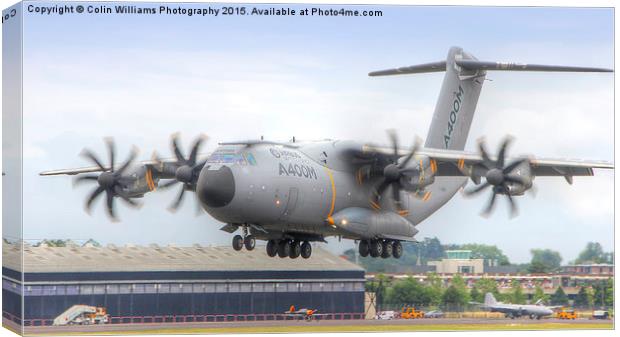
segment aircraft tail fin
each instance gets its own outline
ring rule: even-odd
[[[445,71],[444,78],[425,145],[428,148],[434,148],[456,150],[463,150],[465,145],[477,103],[487,71],[536,71],[559,72],[610,72],[614,70],[599,68],[562,66],[511,63],[480,61],[459,47],[451,47],[446,60],[442,61],[392,69],[371,72],[368,76],[381,76],[438,72]]]
[[[486,306],[490,306],[498,304],[495,298],[492,293],[486,293],[485,295],[484,304]]]

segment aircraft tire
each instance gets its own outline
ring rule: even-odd
[[[375,258],[381,256],[383,252],[383,248],[382,243],[376,240],[372,240],[370,244],[370,255]]]
[[[386,259],[392,256],[393,251],[392,249],[393,247],[390,241],[384,241],[381,243],[382,247],[382,252],[381,257],[385,259]]]
[[[278,245],[276,241],[274,240],[270,240],[267,242],[266,251],[268,256],[270,257],[274,257],[277,255],[278,249]]]
[[[301,254],[301,246],[299,242],[300,241],[293,241],[291,244],[291,249],[289,257],[292,259],[294,259],[298,258]]]
[[[311,244],[308,241],[304,241],[302,245],[301,246],[301,257],[305,259],[307,259],[311,257],[312,252],[312,248]]]
[[[358,247],[360,256],[365,257],[369,256],[370,250],[369,244],[367,240],[361,240],[359,243]]]
[[[278,256],[281,258],[285,258],[289,256],[291,251],[291,245],[289,241],[287,240],[281,240],[278,244]]]
[[[402,255],[403,250],[402,245],[400,241],[394,241],[392,244],[392,256],[397,259],[401,257]]]
[[[233,238],[232,242],[232,246],[235,251],[239,251],[243,248],[244,242],[243,237],[240,235],[235,235]]]
[[[254,236],[253,235],[249,235],[245,237],[244,241],[244,245],[246,249],[246,250],[251,251],[255,248],[256,242],[256,240]]]

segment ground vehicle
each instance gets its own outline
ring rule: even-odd
[[[424,317],[425,312],[416,310],[415,307],[404,307],[401,312],[401,318],[406,319],[411,319],[424,318]]]
[[[605,310],[595,310],[592,315],[592,319],[610,319],[610,315],[609,311]]]
[[[381,311],[383,312],[379,312],[375,317],[375,319],[382,320],[391,320],[396,318],[396,312],[394,311]]]
[[[577,318],[577,315],[574,309],[570,309],[562,308],[556,315],[557,318],[560,319],[571,319],[573,320]]]
[[[54,319],[53,325],[71,325],[75,324],[79,325],[100,324],[108,323],[109,317],[104,307],[97,307],[77,304],[71,307]]]
[[[446,315],[440,310],[433,310],[424,314],[424,318],[442,318]]]

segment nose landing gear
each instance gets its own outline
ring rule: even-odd
[[[232,242],[232,246],[234,250],[239,251],[244,247],[249,251],[252,251],[255,247],[256,243],[256,239],[253,235],[249,234],[248,230],[246,226],[244,226],[243,229],[243,236],[239,235],[235,235],[233,238]]]

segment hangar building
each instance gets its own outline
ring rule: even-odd
[[[3,244],[3,317],[20,323],[22,316],[24,325],[46,325],[72,305],[81,304],[105,307],[113,323],[142,322],[248,320],[273,319],[273,315],[281,314],[291,306],[313,308],[323,313],[341,314],[338,318],[362,318],[364,311],[364,270],[358,266],[315,246],[311,259],[269,258],[260,246],[253,251],[234,251],[228,247],[204,247],[197,245],[191,247],[129,246],[118,247],[111,245],[103,247],[71,245],[67,247],[30,246],[24,243],[23,254],[23,275],[20,263],[22,253],[18,244]]]

